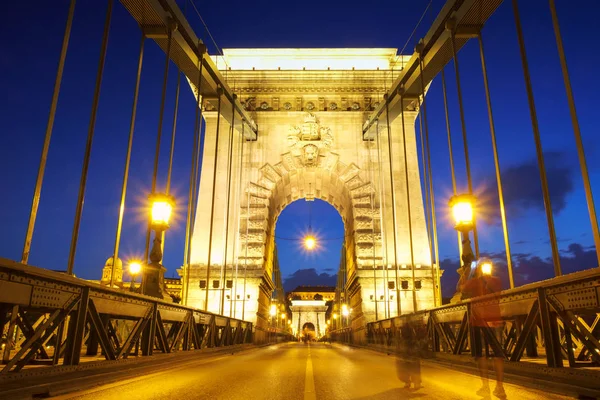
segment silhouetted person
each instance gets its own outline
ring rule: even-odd
[[[410,321],[400,328],[400,333],[397,337],[396,345],[398,354],[397,361],[397,374],[399,379],[405,383],[404,388],[409,389],[413,384],[415,390],[421,389],[421,368],[420,364],[421,350],[421,339],[417,325],[414,322]]]
[[[495,346],[491,346],[491,336],[495,337],[499,344],[503,327],[499,304],[499,298],[497,295],[486,301],[485,307],[472,306],[470,321],[474,334],[473,347],[477,364],[482,381],[482,388],[477,391],[477,395],[484,397],[489,397],[490,393],[487,358],[490,348],[493,357],[497,383],[493,394],[500,398],[507,398],[503,386],[503,361],[505,356],[500,346],[497,351]],[[462,292],[469,297],[476,297],[491,294],[498,294],[501,290],[501,281],[491,273],[491,264],[481,263],[476,266],[473,276],[461,285]],[[488,333],[484,332],[487,327]]]

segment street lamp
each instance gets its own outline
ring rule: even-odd
[[[475,258],[471,247],[471,243],[469,237],[469,231],[474,228],[474,205],[477,199],[472,195],[468,194],[454,195],[450,200],[449,203],[455,223],[455,229],[463,234],[462,247],[462,265],[457,271],[460,276],[458,286],[458,288],[468,279],[471,269],[471,265]],[[459,288],[450,302],[456,302],[462,300],[462,294]]]
[[[315,248],[316,244],[316,240],[314,236],[310,235],[309,235],[305,237],[304,241],[304,245],[307,250],[312,250]]]
[[[131,261],[128,266],[129,272],[132,278],[131,280],[130,287],[130,291],[134,292],[135,290],[135,281],[137,276],[141,270],[142,268],[141,263],[137,261]]]
[[[481,264],[481,273],[488,276],[492,274],[492,272],[493,266],[491,262],[487,261]]]
[[[273,318],[276,316],[277,312],[277,308],[275,304],[272,304],[270,308],[270,316],[272,317],[271,324],[273,324]]]
[[[144,277],[143,292],[144,294],[156,297],[163,298],[167,296],[164,290],[164,273],[166,269],[161,263],[163,258],[162,245],[162,235],[169,227],[169,222],[175,203],[174,197],[164,194],[154,193],[149,196],[151,207],[151,219],[150,226],[155,232],[155,236],[150,254],[150,259],[151,263],[145,268],[143,273]]]

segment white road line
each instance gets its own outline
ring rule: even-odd
[[[305,379],[305,383],[304,400],[316,400],[316,396],[314,379],[312,362],[311,355],[310,342],[308,345],[308,354],[307,359]]]

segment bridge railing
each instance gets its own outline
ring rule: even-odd
[[[429,354],[469,355],[476,356],[474,341],[485,339],[487,354],[491,350],[512,362],[530,362],[534,364],[544,363],[548,367],[600,367],[600,270],[596,269],[579,272],[501,292],[497,295],[488,295],[416,313],[373,322],[367,325],[367,344],[390,349],[405,344],[403,328],[409,326],[425,334]],[[470,322],[471,313],[479,313],[497,305],[500,309],[501,319],[488,322],[490,326],[482,328],[481,335]]]
[[[0,258],[0,326],[2,330],[2,364],[0,376],[18,371],[31,364],[51,366],[64,365],[77,365],[86,361],[119,360],[134,356],[149,356],[155,353],[167,353],[196,350],[214,347],[238,345],[252,342],[253,326],[250,322],[218,315],[131,292],[114,289],[60,273],[29,266]]]

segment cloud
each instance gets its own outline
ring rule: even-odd
[[[304,285],[307,286],[319,285],[330,286],[335,286],[337,282],[337,274],[332,274],[324,273],[318,274],[315,268],[311,268],[309,269],[301,269],[296,271],[284,279],[283,285],[285,292],[290,292],[298,286]]]
[[[535,210],[544,211],[544,205],[537,159],[531,159],[522,163],[504,169],[501,173],[505,203],[507,212],[511,217],[518,216],[529,210]],[[565,152],[554,151],[544,153],[544,157],[551,203],[554,214],[558,214],[567,207],[567,196],[574,191],[575,164],[571,162],[571,158]],[[485,179],[483,188],[477,195],[480,201],[482,210],[486,212],[482,215],[488,223],[499,221],[499,202],[495,173]]]
[[[554,270],[552,257],[544,258],[527,253],[513,253],[512,256],[515,286],[520,286],[525,284],[547,279],[554,277]],[[598,266],[598,262],[594,246],[583,246],[578,243],[570,243],[566,250],[561,251],[560,261],[562,273],[566,274],[586,269],[594,268]],[[448,258],[441,261],[441,268],[445,271],[442,276],[442,288],[444,297],[451,297],[455,290],[458,279],[458,275],[455,271],[459,268],[458,257],[452,259]],[[496,273],[503,283],[503,288],[508,289],[509,283],[505,252],[497,253],[481,253],[481,257],[492,259],[494,263]]]

